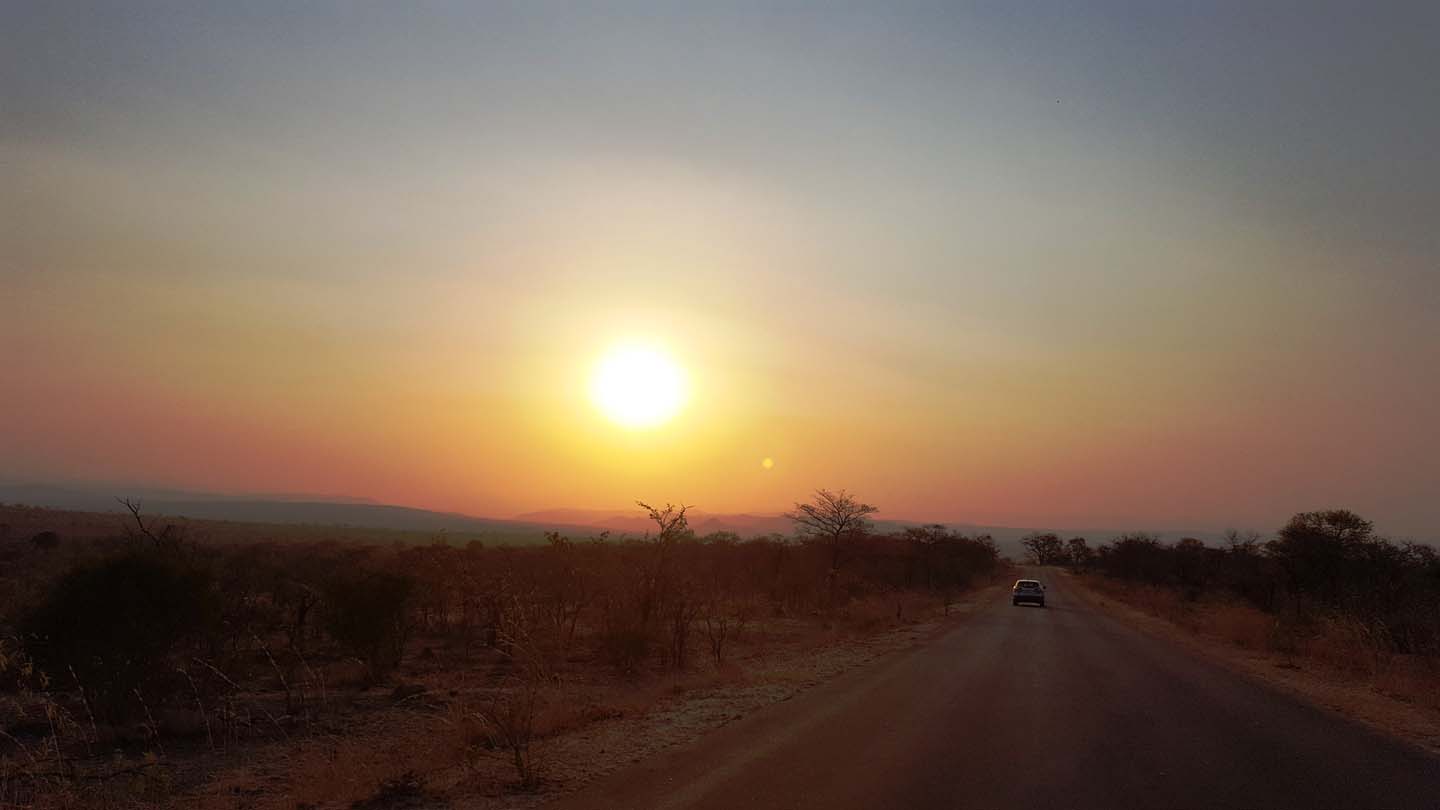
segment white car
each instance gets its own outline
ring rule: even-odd
[[[1045,607],[1045,586],[1037,580],[1029,579],[1021,579],[1016,581],[1012,591],[1012,605],[1017,606],[1025,602],[1037,604],[1041,607]]]

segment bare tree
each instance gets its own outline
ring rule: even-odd
[[[746,599],[727,599],[727,595],[718,588],[712,588],[701,608],[707,639],[717,669],[723,665],[727,642],[736,638],[741,634],[751,615],[751,604]]]
[[[509,661],[510,669],[500,686],[489,691],[471,711],[471,717],[479,723],[477,752],[509,758],[522,788],[533,789],[539,781],[535,744],[539,735],[537,719],[553,693],[553,688],[558,680],[551,654],[538,631],[544,629],[545,621],[527,598],[511,590],[502,596],[501,643],[496,646]]]
[[[154,531],[153,524],[148,524],[142,517],[140,500],[122,499],[115,499],[127,509],[138,529],[138,535],[127,526],[125,531],[132,537],[142,537],[148,540],[157,548],[171,548],[179,546],[182,541],[183,533],[173,524],[166,524],[163,529],[158,532]]]
[[[1223,535],[1226,549],[1233,554],[1247,555],[1259,553],[1262,539],[1262,534],[1252,530],[1243,531],[1233,528],[1225,530]]]
[[[1066,554],[1069,564],[1073,569],[1082,570],[1089,566],[1094,556],[1094,552],[1088,544],[1086,538],[1077,536],[1069,539],[1066,543]]]
[[[674,597],[676,588],[670,569],[670,560],[672,549],[677,543],[693,537],[693,532],[689,529],[686,513],[691,506],[685,505],[675,506],[668,502],[662,510],[637,499],[637,504],[648,512],[650,519],[655,522],[659,530],[653,541],[653,558],[648,568],[642,571],[639,603],[641,624],[648,629],[652,618],[662,611],[668,601]]]
[[[670,663],[677,669],[685,669],[689,660],[690,639],[692,626],[701,609],[701,604],[689,582],[681,580],[674,588],[669,600],[666,615],[670,632],[670,647],[669,651]]]
[[[1065,560],[1065,549],[1064,545],[1058,536],[1052,533],[1032,533],[1021,539],[1021,544],[1026,550],[1027,558],[1034,564],[1044,566],[1057,564]]]
[[[655,539],[662,544],[673,543],[691,536],[686,513],[692,507],[684,504],[677,506],[667,503],[663,509],[658,508],[637,499],[636,504],[646,510],[650,519],[657,524],[659,532]]]
[[[544,579],[536,585],[544,602],[544,608],[562,650],[567,650],[574,637],[580,615],[594,598],[594,588],[589,576],[577,559],[577,549],[571,540],[557,532],[547,532],[546,537],[550,551],[548,565],[544,570]]]
[[[809,503],[796,503],[793,511],[785,513],[785,517],[794,522],[798,533],[805,537],[824,543],[830,549],[831,565],[827,575],[828,583],[827,591],[830,605],[834,606],[836,582],[846,547],[856,539],[867,534],[870,528],[869,516],[877,511],[877,507],[858,501],[845,490],[834,491],[818,489]]]

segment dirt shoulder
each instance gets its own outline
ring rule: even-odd
[[[1096,577],[1058,572],[1093,607],[1148,634],[1170,641],[1278,690],[1436,754],[1440,754],[1440,673],[1418,671],[1421,663],[1408,661],[1345,666],[1316,657],[1277,651],[1243,634],[1231,639],[1211,629],[1216,622],[1188,621],[1183,625],[1159,613],[1172,613],[1136,589]],[[1190,608],[1190,613],[1219,612],[1234,607],[1211,604]],[[1402,690],[1391,685],[1401,669],[1407,682]],[[1414,681],[1424,678],[1424,683],[1417,688]]]

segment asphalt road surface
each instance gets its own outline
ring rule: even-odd
[[[924,646],[850,673],[725,727],[697,741],[630,766],[553,805],[562,808],[661,808],[874,810],[878,808],[1440,807],[1440,760],[1252,682],[1166,642],[1145,635],[1093,609],[1062,576],[1033,571],[1049,585],[1049,608],[1011,607],[1007,591],[977,607],[975,615]]]

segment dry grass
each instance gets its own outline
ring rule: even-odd
[[[468,806],[523,806],[699,734],[915,641],[948,610],[941,586],[954,590],[961,570],[988,571],[981,542],[947,535],[928,547],[902,537],[871,538],[840,581],[841,599],[827,592],[824,548],[766,540],[749,543],[572,542],[559,537],[538,549],[334,546],[203,542],[166,550],[214,579],[206,594],[224,621],[171,645],[133,693],[143,713],[119,690],[96,726],[80,677],[57,684],[20,641],[16,619],[58,593],[53,585],[83,565],[133,553],[131,541],[104,539],[105,516],[24,512],[24,519],[61,520],[62,544],[43,548],[26,540],[0,546],[0,711],[0,808],[11,806],[248,808],[284,810],[462,803]],[[399,610],[360,626],[391,627],[384,673],[375,670],[375,644],[346,635],[352,602],[343,588],[351,571],[411,576],[416,589]],[[623,668],[604,649],[612,627],[641,633],[639,654]],[[716,622],[724,622],[723,651],[711,647]]]
[[[714,729],[759,708],[786,699],[850,669],[913,645],[945,625],[942,601],[911,596],[895,598],[861,599],[833,618],[766,617],[746,629],[721,667],[701,657],[686,671],[655,669],[625,679],[594,663],[568,671],[563,681],[550,686],[534,717],[534,785],[521,785],[507,752],[492,749],[479,715],[495,685],[482,674],[456,672],[441,660],[419,659],[402,674],[424,692],[395,701],[392,691],[375,689],[336,702],[319,731],[309,736],[236,750],[224,769],[194,762],[191,775],[204,774],[200,787],[168,793],[163,805],[208,810],[282,810],[459,804],[484,808],[528,807],[577,788],[593,778]],[[985,598],[985,590],[966,593],[951,618],[958,621],[966,604]]]

